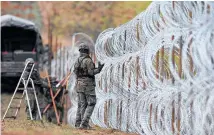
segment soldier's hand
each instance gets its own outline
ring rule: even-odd
[[[65,94],[68,94],[68,90],[65,90]]]
[[[98,64],[98,69],[101,71],[104,66],[104,64],[101,64],[99,61]]]

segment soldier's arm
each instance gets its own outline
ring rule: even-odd
[[[47,88],[48,88],[48,82],[41,78],[39,73],[38,70],[34,70],[35,81],[36,79],[38,83],[39,81],[39,85],[40,83],[42,87]]]
[[[41,79],[41,86],[45,88],[46,88],[50,87],[48,86],[48,82],[44,79],[41,78],[40,81]]]
[[[97,74],[100,73],[100,69],[99,68],[95,68],[95,65],[92,60],[93,59],[87,58],[85,64],[86,62],[86,66],[88,70],[88,74],[92,76]]]
[[[78,58],[74,65],[74,69],[73,72],[77,75],[78,68],[79,64],[78,63]]]
[[[39,73],[37,69],[34,69],[31,76],[34,82],[34,83],[41,84],[41,78]]]

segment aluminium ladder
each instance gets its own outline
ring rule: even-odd
[[[41,121],[42,119],[41,114],[39,106],[37,97],[33,80],[31,79],[31,75],[34,69],[35,64],[33,63],[27,62],[22,73],[15,90],[13,96],[12,96],[8,106],[2,119],[3,122],[5,118],[11,118],[16,119],[19,111],[21,107],[22,100],[24,97],[25,94],[27,102],[28,108],[28,109],[30,116],[31,120],[33,120],[29,98],[28,92],[29,90],[33,90],[33,91],[35,98],[39,115]],[[11,116],[7,116],[7,114],[9,110],[15,110],[15,114]],[[18,91],[22,91],[22,96],[20,97],[16,96],[16,95]],[[18,104],[16,105],[12,105],[12,102],[15,100],[19,100]],[[28,75],[26,76],[25,76],[27,72],[27,68],[30,68],[30,71]],[[29,82],[30,82],[32,87],[28,87]],[[22,83],[24,86],[25,87],[20,87],[21,85]],[[14,111],[11,112],[14,113]]]

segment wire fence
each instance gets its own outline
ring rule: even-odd
[[[97,60],[106,64],[100,74],[96,75],[96,86],[97,102],[92,117],[92,123],[101,127],[118,129],[123,131],[149,135],[152,134],[190,134],[199,135],[212,134],[214,131],[214,82],[214,23],[214,3],[206,1],[188,2],[169,2],[152,2],[148,8],[129,22],[116,28],[110,28],[102,32],[97,39],[95,46],[95,52]],[[69,124],[74,125],[76,111],[77,109],[77,95],[74,88],[75,84],[75,76],[73,75],[70,79],[69,85],[70,97],[72,105],[68,112],[68,120]],[[68,65],[71,67],[78,55],[78,50],[74,48],[65,48],[68,54],[67,61],[69,61]],[[59,59],[62,59],[59,53]]]

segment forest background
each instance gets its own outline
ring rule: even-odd
[[[20,17],[31,21],[35,23],[39,30],[42,36],[43,44],[47,44],[52,45],[52,51],[55,53],[57,49],[57,45],[61,44],[63,46],[71,45],[71,40],[74,33],[82,32],[92,37],[95,42],[99,34],[104,30],[108,28],[114,28],[129,21],[142,11],[146,9],[151,2],[147,1],[138,2],[120,1],[112,2],[114,1],[105,2],[107,1],[66,1],[62,2],[58,1],[12,1],[5,1],[1,3],[1,15],[9,14]]]

